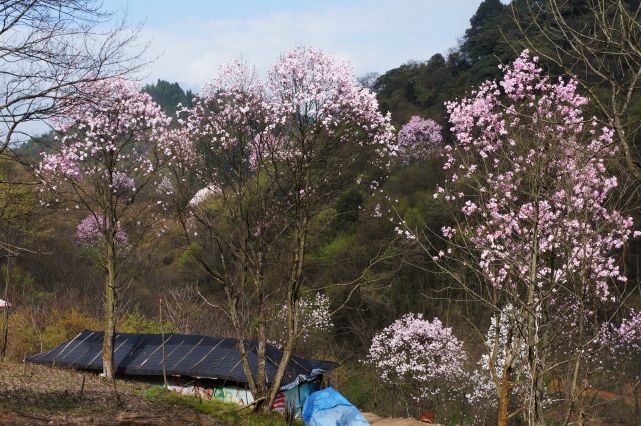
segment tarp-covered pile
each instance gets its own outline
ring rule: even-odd
[[[306,400],[303,409],[303,419],[306,425],[313,426],[369,426],[369,424],[357,408],[352,404],[342,395],[333,388],[329,387],[312,393]]]

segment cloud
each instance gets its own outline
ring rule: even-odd
[[[220,65],[241,56],[263,74],[279,54],[293,47],[303,45],[323,48],[333,55],[351,61],[358,75],[371,71],[383,72],[412,59],[425,60],[435,53],[444,51],[453,46],[466,27],[469,18],[478,5],[478,0],[439,0],[405,1],[354,1],[348,6],[336,6],[318,10],[278,10],[254,16],[221,17],[217,19],[200,20],[196,12],[191,18],[160,27],[148,20],[142,36],[151,40],[150,54],[159,56],[151,69],[149,80],[160,78],[177,82],[196,90],[206,81],[212,79]]]

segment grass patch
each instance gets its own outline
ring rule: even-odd
[[[184,406],[213,417],[220,421],[230,425],[269,426],[273,426],[286,425],[284,417],[277,413],[269,414],[258,414],[253,412],[249,409],[238,411],[242,408],[240,405],[215,399],[207,400],[191,396],[183,395],[166,389],[161,386],[153,386],[146,390],[144,394],[147,398],[157,399],[161,399],[171,404]],[[296,420],[295,425],[302,425],[302,422]]]

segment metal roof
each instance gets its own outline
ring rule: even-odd
[[[165,367],[168,376],[184,376],[225,380],[240,383],[248,383],[242,367],[236,339],[194,335],[172,334],[165,334]],[[148,376],[159,376],[163,375],[162,358],[162,338],[160,334],[148,334],[116,333],[114,348],[114,361],[117,373],[125,375]],[[46,352],[40,353],[26,358],[27,362],[52,366],[98,371],[102,371],[102,332],[85,330],[72,339]],[[288,383],[297,379],[300,375],[314,376],[313,370],[329,371],[337,367],[337,363],[313,360],[292,356],[282,383]],[[282,351],[267,343],[266,352],[267,359],[266,366],[267,381],[271,383],[282,355]],[[256,376],[258,362],[256,341],[246,339],[245,344],[252,373]]]

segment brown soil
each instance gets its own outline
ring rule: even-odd
[[[112,382],[100,378],[93,374],[83,374],[76,371],[56,369],[25,364],[2,363],[0,367],[0,424],[5,425],[139,425],[219,425],[213,418],[198,413],[184,406],[174,405],[162,400],[144,397],[144,392],[147,387],[141,384],[117,380],[115,393]],[[81,396],[83,376],[85,382]]]
[[[426,426],[428,423],[423,423],[411,418],[383,418],[373,413],[363,413],[364,416],[369,423],[374,426]]]

